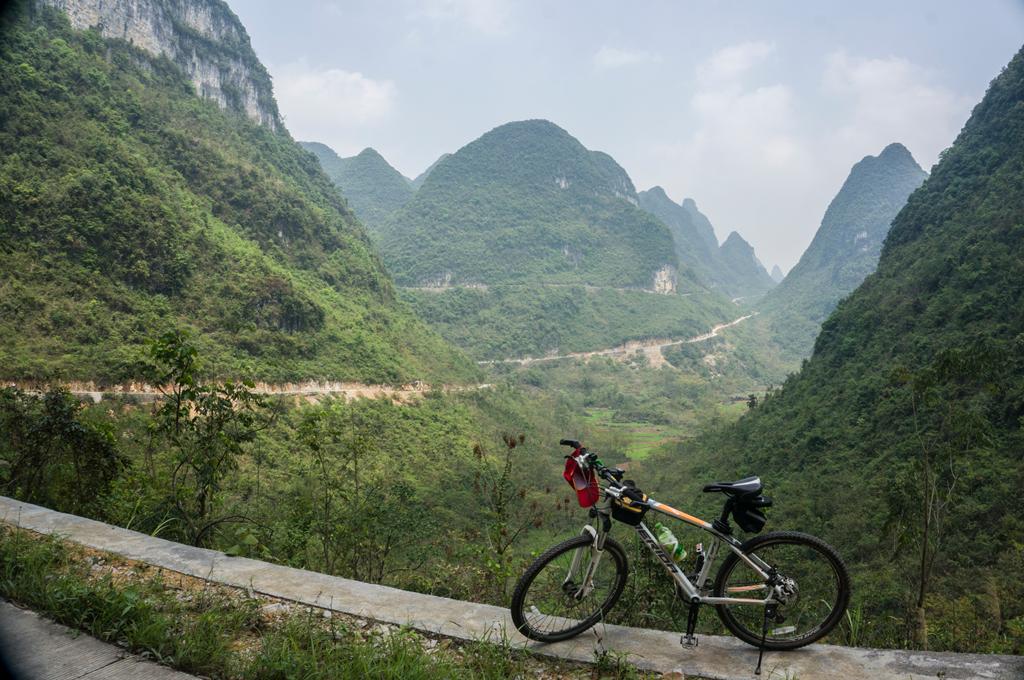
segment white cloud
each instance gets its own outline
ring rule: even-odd
[[[288,128],[296,138],[338,143],[349,130],[364,130],[388,119],[395,112],[398,96],[397,86],[390,80],[376,80],[358,72],[334,68],[317,68],[309,66],[304,60],[271,69],[274,77],[274,90]],[[350,149],[335,149],[341,152]]]
[[[814,190],[820,190],[816,155],[803,133],[796,95],[788,85],[776,83],[745,88],[735,86],[697,91],[691,99],[690,104],[694,125],[688,138],[676,151],[677,181],[684,194],[694,196],[703,210],[708,212],[721,239],[736,229],[754,245],[761,259],[771,264],[781,260],[783,252],[793,249],[790,243],[766,242],[769,231],[777,234],[779,225],[800,225]]]
[[[969,114],[973,98],[959,95],[938,83],[935,75],[909,60],[897,57],[869,58],[836,51],[822,61],[820,86],[797,91],[792,83],[760,76],[753,69],[772,55],[775,46],[766,42],[752,42],[721,49],[696,67],[696,88],[689,101],[688,127],[680,130],[680,141],[650,151],[668,171],[668,188],[674,197],[693,196],[715,225],[721,237],[735,228],[754,245],[762,261],[790,266],[812,237],[827,206],[854,163],[896,141],[905,144],[925,170],[933,164],[939,152],[950,143]]]
[[[822,190],[818,154],[808,134],[805,114],[792,84],[757,77],[753,69],[768,60],[776,48],[771,42],[747,42],[723,48],[695,66],[695,89],[689,100],[689,112],[680,118],[687,120],[688,127],[681,131],[681,142],[654,151],[673,166],[670,192],[677,200],[690,195],[709,216],[720,239],[735,229],[753,244],[761,260],[770,266],[777,261],[790,266],[793,243],[777,236],[805,223],[809,205],[817,212],[815,197]]]
[[[606,69],[661,61],[660,56],[644,50],[630,50],[607,46],[603,46],[593,55],[593,62],[596,67]]]
[[[698,88],[691,97],[690,104],[696,123],[688,145],[687,154],[694,168],[717,166],[726,172],[744,177],[773,174],[806,162],[808,156],[798,123],[798,108],[792,88],[784,84],[749,85],[744,82],[746,73],[774,52],[773,43],[759,41],[742,43],[721,49],[696,66]]]
[[[824,93],[836,99],[848,114],[834,132],[834,142],[841,147],[874,149],[893,141],[903,142],[926,168],[936,161],[939,152],[950,143],[969,114],[972,100],[935,83],[932,74],[909,60],[897,57],[875,58],[853,57],[842,50],[827,55],[822,83]]]
[[[757,65],[766,60],[775,50],[774,43],[763,41],[751,41],[730,46],[720,49],[698,65],[697,70],[698,79],[704,84],[712,86],[735,80]]]
[[[507,0],[427,0],[419,3],[418,8],[408,16],[412,19],[425,19],[435,24],[455,23],[465,25],[477,32],[489,35],[497,35],[505,33],[510,29],[511,9]]]
[[[778,84],[743,90],[737,88],[696,92],[691,101],[691,106],[699,121],[693,140],[695,153],[730,158],[749,166],[754,165],[767,170],[777,169],[793,162],[801,155],[801,144],[795,134],[795,109],[793,93],[787,86]]]

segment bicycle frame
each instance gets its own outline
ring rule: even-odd
[[[719,531],[710,523],[652,499],[648,499],[649,509],[703,530],[711,534],[715,539],[706,552],[704,562],[696,578],[696,583],[692,582],[661,546],[652,532],[642,521],[634,528],[642,542],[658,559],[668,572],[672,579],[685,594],[690,604],[767,606],[773,602],[774,592],[768,584],[736,587],[728,590],[738,592],[769,591],[763,599],[744,597],[711,597],[703,594],[720,547],[722,543],[767,582],[775,570],[756,555],[747,555],[741,549],[742,543],[732,536]],[[588,524],[582,532],[592,534],[594,541],[591,557],[579,596],[584,597],[592,588],[592,579],[603,553],[605,539],[611,527],[611,502],[621,495],[621,489],[607,487],[602,490],[603,499],[595,509],[600,519],[596,528]],[[570,577],[577,572],[582,557],[578,552],[574,557],[570,571]]]

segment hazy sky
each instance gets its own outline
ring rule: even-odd
[[[675,201],[692,196],[715,225],[720,240],[736,229],[753,244],[765,266],[792,267],[810,241],[827,206],[855,162],[894,141],[903,142],[926,170],[949,145],[992,79],[1024,42],[1024,0],[803,2],[679,2],[448,0],[339,2],[296,0],[288,3],[228,0],[250,33],[255,50],[271,72],[280,107],[293,137],[326,143],[345,156],[372,145],[403,173],[413,178],[444,152],[454,151],[495,126],[515,119],[546,118],[565,128],[589,148],[609,152],[630,174],[639,190],[661,184]]]

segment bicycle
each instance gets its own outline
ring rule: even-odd
[[[613,519],[634,527],[640,539],[666,569],[677,589],[677,593],[690,607],[686,631],[679,641],[685,646],[697,646],[695,634],[700,605],[713,605],[724,626],[739,639],[759,648],[758,675],[764,650],[793,650],[824,638],[841,620],[849,602],[851,587],[847,568],[834,548],[812,535],[790,531],[761,534],[742,542],[732,535],[730,515],[744,531],[759,534],[767,520],[762,510],[773,502],[762,495],[763,485],[758,477],[705,485],[703,492],[721,492],[727,497],[720,517],[711,523],[648,497],[630,480],[623,481],[624,470],[606,466],[576,440],[563,439],[560,443],[575,449],[567,459],[565,477],[576,490],[582,507],[589,507],[592,520],[577,536],[549,548],[530,565],[514,587],[510,613],[517,629],[527,638],[545,643],[573,638],[603,620],[622,594],[628,573],[627,555],[621,544],[609,536]],[[643,520],[649,510],[709,532],[714,539],[706,551],[698,551],[695,570],[688,575],[665,550]],[[722,545],[729,551],[712,582],[710,576]]]

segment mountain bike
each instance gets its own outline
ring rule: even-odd
[[[574,440],[563,439],[559,444],[573,447],[572,456],[566,456],[565,479],[575,488],[581,506],[590,508],[591,521],[577,536],[549,548],[530,565],[515,586],[511,604],[511,617],[518,631],[531,640],[551,643],[575,637],[604,619],[623,593],[628,573],[627,555],[621,544],[609,536],[613,519],[633,527],[639,538],[665,568],[689,611],[686,630],[680,641],[684,646],[697,646],[695,630],[701,604],[714,606],[722,623],[734,636],[760,649],[756,673],[760,673],[761,660],[765,650],[792,650],[822,639],[840,622],[849,603],[851,588],[847,568],[835,549],[815,536],[791,531],[765,533],[741,542],[733,534],[729,516],[746,532],[759,534],[767,521],[763,509],[772,505],[758,477],[708,484],[702,491],[725,494],[721,515],[711,523],[648,497],[619,468],[603,466],[597,455]],[[707,550],[698,550],[693,571],[688,574],[665,550],[643,520],[650,510],[708,532],[713,538]],[[724,547],[726,554],[713,580],[710,575]]]

